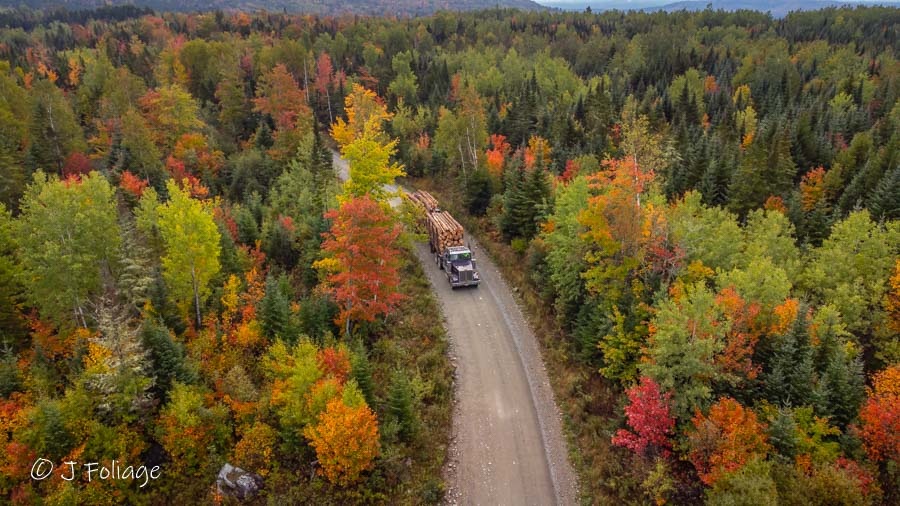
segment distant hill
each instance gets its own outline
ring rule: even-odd
[[[709,5],[715,10],[733,11],[738,10],[753,10],[763,12],[771,12],[774,17],[782,17],[791,11],[814,10],[832,7],[866,5],[900,6],[900,1],[851,1],[827,0],[687,0],[668,3],[664,0],[539,0],[539,3],[548,7],[569,10],[582,11],[589,7],[596,12],[607,10],[642,10],[651,11],[660,10],[669,11],[688,10],[692,11],[703,10]]]
[[[689,10],[703,10],[709,5],[715,10],[725,10],[729,11],[742,10],[754,10],[764,12],[769,12],[776,17],[783,17],[793,11],[816,10],[831,7],[866,5],[900,6],[898,2],[858,2],[822,0],[692,0],[687,0],[666,4],[657,8],[666,11]]]
[[[160,11],[196,11],[229,10],[260,11],[258,10],[297,12],[325,15],[333,15],[347,13],[366,15],[386,15],[411,16],[428,15],[440,10],[453,10],[458,11],[488,9],[496,7],[515,8],[526,10],[546,9],[532,0],[0,0],[0,7],[12,8],[26,6],[33,9],[56,8],[60,7],[70,10],[90,9],[103,6],[116,5],[133,5],[139,7],[146,7]]]

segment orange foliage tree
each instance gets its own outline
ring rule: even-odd
[[[319,415],[317,423],[306,428],[304,433],[316,451],[317,458],[324,474],[333,483],[346,486],[356,481],[362,472],[371,468],[380,450],[377,419],[371,409],[363,403],[358,406],[349,406],[339,398],[334,398],[328,404],[325,411]]]
[[[866,402],[860,412],[859,417],[861,424],[860,431],[869,458],[876,462],[889,460],[900,461],[900,364],[896,364],[876,374]]]
[[[698,412],[693,419],[694,430],[688,434],[689,452],[688,458],[696,468],[701,479],[707,485],[712,485],[720,478],[726,474],[737,470],[756,457],[764,458],[769,449],[764,430],[767,426],[757,420],[756,414],[732,398],[724,398],[711,407],[708,417]]]
[[[812,170],[804,175],[800,184],[800,189],[802,206],[805,211],[811,211],[825,198],[825,186],[824,182],[826,170],[821,166]]]
[[[494,134],[490,136],[491,148],[486,151],[486,161],[489,173],[499,180],[502,176],[506,158],[508,157],[511,151],[511,146],[506,140],[506,136],[499,134]]]
[[[395,223],[380,204],[367,195],[346,201],[336,210],[329,211],[325,216],[333,222],[331,230],[322,235],[326,238],[321,247],[327,258],[316,262],[315,266],[329,272],[324,287],[336,300],[340,308],[336,323],[345,327],[345,332],[349,335],[352,321],[374,321],[378,316],[390,313],[402,299],[402,295],[397,291],[399,283],[398,265],[400,253],[395,244],[400,232],[399,224]]]
[[[287,159],[295,155],[297,146],[304,133],[312,132],[312,112],[306,100],[306,95],[297,83],[293,75],[289,72],[284,64],[278,64],[268,73],[263,76],[257,91],[257,96],[254,100],[254,111],[270,115],[275,124],[274,145],[269,154],[277,160]]]

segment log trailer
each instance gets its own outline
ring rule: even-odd
[[[480,278],[476,268],[476,263],[472,249],[464,244],[464,231],[462,226],[446,211],[441,210],[436,199],[427,192],[421,190],[409,195],[410,199],[423,209],[424,213],[423,223],[428,235],[430,250],[434,255],[436,266],[445,272],[451,288],[470,286],[478,286]]]

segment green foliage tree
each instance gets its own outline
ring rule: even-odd
[[[15,224],[21,253],[22,281],[29,301],[41,310],[42,314],[60,325],[75,323],[86,327],[88,319],[87,303],[102,290],[105,277],[115,272],[118,260],[120,237],[114,190],[103,176],[95,172],[75,182],[62,181],[38,172],[23,198],[21,215]]]
[[[76,119],[71,107],[60,89],[48,80],[41,80],[33,85],[31,105],[32,109],[28,129],[31,142],[27,154],[28,165],[32,171],[40,169],[61,175],[66,158],[74,152],[83,152],[86,147],[82,130]]]
[[[712,488],[708,489],[706,496],[706,504],[718,506],[748,506],[764,504],[778,504],[778,492],[775,481],[771,477],[771,464],[760,458],[751,462],[732,473],[726,475],[715,483]]]
[[[720,313],[715,303],[714,295],[702,284],[698,283],[686,289],[686,293],[677,300],[667,299],[659,304],[652,322],[655,331],[650,338],[647,353],[648,360],[640,365],[641,372],[655,380],[663,391],[672,392],[673,412],[679,422],[688,421],[696,410],[707,408],[712,400],[714,382],[720,377],[715,362],[715,356],[724,349],[724,341],[719,337],[722,331],[716,324]]]
[[[814,297],[814,301],[834,305],[848,331],[864,339],[863,344],[871,346],[872,351],[886,359],[885,352],[889,338],[881,337],[872,341],[872,331],[884,318],[883,310],[879,304],[884,295],[893,265],[893,260],[900,250],[900,225],[894,222],[883,225],[873,221],[866,210],[851,213],[847,218],[835,224],[830,235],[821,246],[811,252],[811,260],[802,276],[802,286]]]

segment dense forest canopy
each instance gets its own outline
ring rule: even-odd
[[[417,16],[433,14],[441,10],[468,11],[500,7],[522,9],[544,9],[541,5],[531,0],[276,0],[190,0],[184,1],[162,0],[30,0],[22,1],[2,0],[0,6],[13,7],[22,6],[33,9],[48,9],[63,8],[71,10],[79,10],[113,6],[118,7],[133,6],[164,11],[187,12],[206,12],[215,10],[242,11],[246,12],[263,11],[284,12],[331,16],[342,14],[351,14],[377,16]]]
[[[427,316],[433,309],[407,251],[413,237],[399,225],[415,221],[387,208],[382,185],[406,174],[413,184],[435,184],[479,225],[484,240],[513,252],[532,289],[554,314],[567,359],[586,370],[566,394],[576,408],[567,411],[586,498],[601,502],[804,504],[890,504],[900,501],[900,130],[900,9],[875,7],[794,13],[780,20],[758,12],[560,13],[498,9],[407,19],[230,13],[155,14],[123,7],[81,12],[5,11],[0,38],[0,279],[2,492],[13,501],[117,498],[153,503],[206,498],[220,464],[231,461],[265,478],[268,501],[281,502],[439,502],[450,390],[441,329]],[[25,463],[36,456],[161,461],[180,475],[149,491],[114,483],[32,482]],[[350,164],[351,183],[335,182],[329,147],[335,143]],[[615,396],[593,395],[599,385]]]

